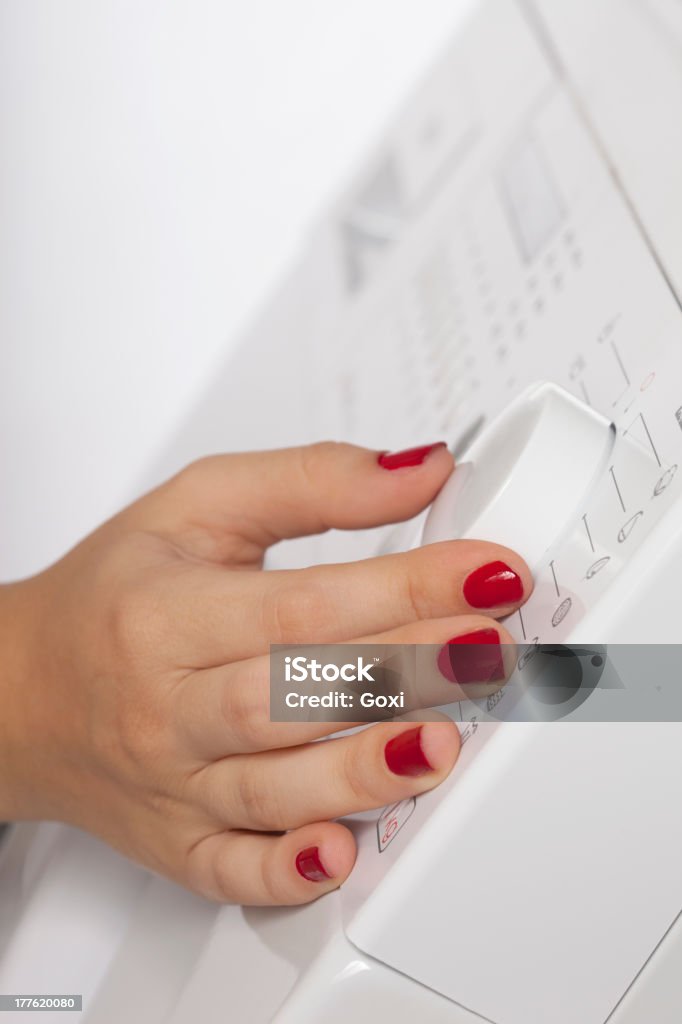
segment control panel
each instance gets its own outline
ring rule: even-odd
[[[504,623],[532,658],[548,645],[590,644],[597,675],[626,608],[630,642],[637,643],[656,608],[637,605],[637,579],[661,557],[679,525],[682,502],[682,319],[679,305],[569,93],[556,81],[498,143],[495,152],[441,195],[387,250],[352,285],[353,307],[330,355],[330,371],[343,381],[343,402],[336,411],[343,435],[380,448],[388,422],[395,447],[446,437],[459,465],[426,517],[386,541],[397,548],[455,537],[483,537],[517,548],[533,569],[535,589],[527,603]],[[680,804],[681,725],[580,721],[596,698],[589,689],[554,721],[529,721],[528,703],[516,722],[511,687],[492,698],[494,706],[468,701],[443,709],[459,722],[464,743],[456,773],[433,793],[386,808],[357,827],[359,855],[356,869],[342,892],[348,937],[359,949],[497,1024],[552,1020],[554,1024],[603,1024],[682,907],[682,824],[661,808]],[[651,845],[663,852],[652,879]],[[646,892],[630,882],[647,874]]]

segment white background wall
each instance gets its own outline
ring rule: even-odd
[[[144,467],[197,394],[238,331],[285,268],[312,217],[337,188],[448,39],[471,0],[109,0],[0,0],[0,579],[9,579],[41,568],[126,500]]]

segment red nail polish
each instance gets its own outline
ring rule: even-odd
[[[381,453],[378,457],[378,461],[379,465],[388,470],[392,470],[421,465],[432,451],[438,448],[447,447],[444,441],[432,444],[391,453],[387,452]]]
[[[420,740],[421,726],[400,733],[386,744],[384,753],[386,762],[391,772],[398,775],[416,777],[433,770],[422,749]]]
[[[438,655],[437,664],[442,675],[451,682],[461,684],[500,681],[506,677],[503,655],[498,632],[493,628],[482,628],[451,638],[441,649]]]
[[[523,584],[521,578],[505,563],[501,561],[494,561],[481,566],[468,575],[463,584],[463,595],[470,606],[478,608],[490,608],[515,603],[523,598]]]
[[[331,877],[325,869],[321,861],[319,854],[319,848],[315,846],[304,849],[299,852],[295,861],[297,870],[301,876],[310,881],[317,882],[322,881]]]

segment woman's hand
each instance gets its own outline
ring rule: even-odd
[[[533,585],[526,565],[512,551],[487,542],[455,541],[359,562],[287,571],[262,571],[263,552],[278,540],[336,528],[353,529],[409,519],[432,501],[454,466],[445,445],[387,456],[349,445],[328,443],[298,449],[211,457],[199,461],[110,520],[50,569],[31,579],[0,588],[0,637],[5,660],[0,672],[0,819],[41,818],[66,821],[96,834],[131,857],[211,898],[253,904],[302,904],[341,884],[353,867],[355,848],[351,831],[332,819],[415,795],[438,785],[452,769],[460,747],[454,723],[383,723],[320,744],[311,741],[339,730],[339,723],[279,723],[269,721],[269,644],[347,642],[444,644],[484,631],[492,653],[511,638],[496,621],[526,599]],[[457,659],[439,658],[444,677],[452,679]]]

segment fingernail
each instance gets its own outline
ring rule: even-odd
[[[379,465],[388,470],[393,470],[403,468],[416,466],[422,464],[428,456],[433,450],[438,448],[447,447],[444,441],[428,445],[407,449],[402,451],[394,452],[383,452],[378,457],[378,461]]]
[[[403,776],[417,777],[433,770],[422,749],[420,740],[421,726],[400,733],[386,744],[384,753],[386,762],[391,772]]]
[[[439,670],[443,676],[451,682],[460,684],[493,682],[504,679],[506,674],[499,634],[494,628],[482,628],[451,638],[440,650],[437,660]]]
[[[299,852],[295,861],[297,870],[301,876],[310,881],[317,882],[322,881],[331,877],[325,869],[321,861],[319,854],[319,847],[315,846],[304,849]]]
[[[517,602],[523,597],[523,584],[519,575],[502,561],[493,561],[478,568],[468,575],[463,584],[463,595],[470,606],[478,608],[490,608]]]

